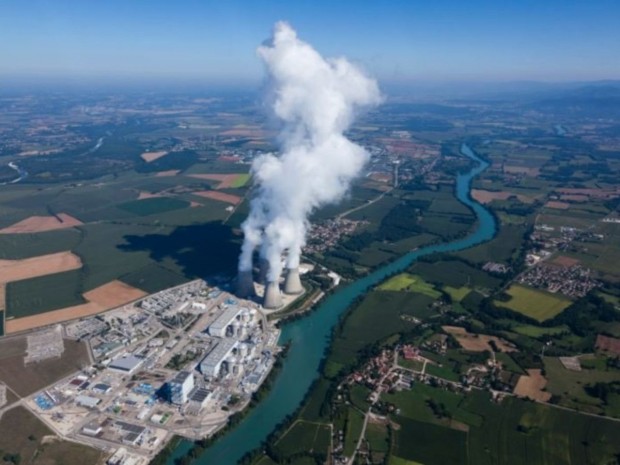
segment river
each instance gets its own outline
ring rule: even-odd
[[[470,198],[471,181],[490,165],[479,157],[464,143],[461,148],[461,153],[478,163],[470,172],[456,176],[456,194],[458,199],[473,210],[477,217],[476,230],[468,236],[451,242],[424,247],[406,254],[395,261],[354,282],[344,286],[328,297],[307,317],[288,323],[283,327],[280,343],[292,342],[283,366],[266,398],[250,412],[239,425],[209,448],[195,463],[199,465],[234,465],[248,452],[257,448],[283,419],[296,410],[312,383],[318,376],[320,362],[329,343],[332,329],[337,323],[339,318],[357,298],[392,274],[404,270],[420,257],[439,252],[456,252],[492,239],[496,235],[497,226],[494,216],[479,203]],[[173,465],[174,458],[184,455],[192,443],[184,440],[177,448],[167,464]]]

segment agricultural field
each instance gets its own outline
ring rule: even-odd
[[[506,308],[529,317],[539,322],[545,321],[554,317],[570,306],[572,302],[564,297],[533,289],[517,284],[513,284],[507,289],[506,294],[510,295],[510,300],[506,301],[495,300],[495,305]]]
[[[299,420],[274,444],[278,454],[285,458],[297,454],[310,451],[327,454],[331,439],[331,429],[328,425],[317,423],[313,423]]]
[[[434,286],[426,282],[422,278],[407,273],[403,273],[393,277],[379,286],[378,289],[384,291],[397,291],[416,292],[430,297],[436,299],[440,297],[441,293],[434,289]]]

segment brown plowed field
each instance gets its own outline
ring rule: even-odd
[[[442,326],[442,329],[455,337],[464,350],[479,352],[493,349],[492,348],[489,341],[493,341],[502,352],[507,352],[516,351],[517,349],[508,342],[497,337],[481,334],[473,334],[468,332],[465,328],[453,326]]]
[[[541,373],[541,369],[527,369],[528,375],[524,375],[520,377],[514,389],[514,394],[521,397],[525,397],[542,402],[547,402],[551,397],[551,393],[543,391],[547,383],[546,378]]]
[[[65,213],[61,213],[56,216],[32,216],[10,226],[0,230],[0,234],[18,234],[40,232],[68,228],[84,224],[77,219]]]
[[[156,151],[152,152],[145,152],[141,154],[141,158],[148,163],[149,163],[158,159],[168,154],[170,152],[164,151]]]
[[[219,183],[216,187],[216,189],[223,189],[232,187],[239,176],[239,174],[192,174],[188,176],[198,179],[210,180],[219,181]]]
[[[9,320],[5,323],[5,330],[7,334],[18,332],[75,319],[93,315],[118,307],[138,299],[147,295],[144,291],[115,280],[94,289],[83,294],[88,303],[26,317]]]
[[[168,177],[177,175],[180,171],[181,170],[168,170],[166,171],[161,171],[156,173],[155,176],[156,177]]]
[[[214,191],[200,191],[193,194],[195,195],[220,201],[236,205],[240,203],[242,199],[241,197],[235,195]]]
[[[82,267],[82,262],[78,256],[69,251],[52,254],[43,255],[21,260],[0,260],[0,283],[15,281],[78,269]]]

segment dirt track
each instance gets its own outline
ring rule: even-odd
[[[5,323],[5,329],[6,333],[14,333],[48,325],[97,314],[110,309],[118,307],[147,295],[144,291],[115,280],[94,289],[83,294],[88,303],[26,317],[9,320]]]
[[[65,213],[60,213],[56,216],[32,216],[10,226],[2,229],[0,229],[0,234],[19,234],[41,232],[69,228],[83,224],[81,221]]]
[[[43,255],[21,260],[0,260],[0,283],[15,281],[66,271],[82,268],[82,262],[78,256],[69,251],[52,254]]]

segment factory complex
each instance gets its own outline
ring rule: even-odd
[[[280,350],[278,346],[279,330],[267,319],[265,310],[259,302],[251,300],[256,294],[247,292],[240,298],[217,287],[211,287],[201,279],[142,298],[136,302],[103,314],[63,324],[61,337],[87,341],[92,355],[92,365],[26,398],[26,405],[59,436],[104,450],[111,455],[107,463],[139,465],[148,463],[175,434],[194,440],[207,437],[224,426],[231,415],[245,408],[270,371]],[[284,290],[298,296],[303,290],[297,273],[296,281]],[[272,292],[279,308],[282,304],[278,285]]]

